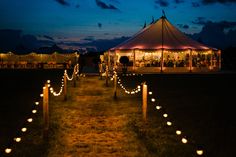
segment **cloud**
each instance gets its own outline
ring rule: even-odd
[[[207,22],[202,21],[201,24],[203,26],[201,31],[198,33],[193,34],[192,37],[196,40],[202,41],[204,43],[210,46],[218,48],[225,48],[231,46],[236,46],[236,28],[236,21],[222,21],[218,22],[206,21]],[[229,30],[227,33],[226,30]]]
[[[223,4],[230,3],[236,3],[236,0],[202,0],[203,5],[204,4],[208,4],[219,3]]]
[[[197,2],[192,2],[192,7],[196,7],[194,8],[200,7],[200,4]]]
[[[175,2],[175,3],[179,4],[180,3],[184,3],[184,0],[174,0]]]
[[[67,1],[63,0],[55,0],[55,1],[64,6],[69,6],[70,5]]]
[[[94,41],[95,40],[94,36],[88,36],[82,40],[89,41]]]
[[[98,7],[102,8],[103,9],[107,9],[116,10],[120,10],[118,8],[113,5],[109,4],[107,4],[103,2],[100,0],[95,0]]]
[[[189,25],[183,24],[177,24],[180,28],[187,29],[189,29]]]
[[[97,25],[99,26],[97,27],[101,29],[102,27],[102,23],[98,23]]]
[[[191,22],[194,24],[201,25],[205,25],[207,22],[206,18],[204,17],[198,17],[193,21]]]
[[[114,3],[120,4],[121,3],[117,0],[109,0]]]
[[[168,7],[169,6],[169,2],[165,0],[155,0],[155,3],[161,6],[162,7]]]
[[[50,40],[54,40],[53,37],[47,36],[49,35],[44,35],[43,37]]]

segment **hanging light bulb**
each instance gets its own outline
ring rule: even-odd
[[[164,115],[163,113],[163,117],[167,118],[168,116],[169,115],[165,113]]]
[[[167,120],[167,125],[170,126],[172,125],[172,122],[168,121]]]
[[[203,155],[204,151],[203,153],[203,150],[199,149],[197,150],[196,151],[197,155],[200,155],[198,156]]]
[[[161,109],[161,106],[156,106],[156,109],[159,110]]]
[[[22,132],[26,132],[27,131],[27,127],[26,129],[25,127],[21,129]]]
[[[39,102],[35,102],[35,105],[39,105]]]
[[[153,102],[155,102],[155,99],[153,98],[150,100]]]
[[[152,92],[150,90],[149,95],[152,95]]]
[[[188,142],[186,138],[182,138],[181,142],[182,140],[182,143],[186,144]]]
[[[37,110],[33,109],[35,110],[32,110],[32,113],[35,113],[33,114],[37,113]]]
[[[32,118],[28,118],[27,120],[30,124],[33,120]]]

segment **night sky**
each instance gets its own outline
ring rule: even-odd
[[[0,30],[2,37],[8,35],[10,30],[18,30],[22,38],[22,36],[28,35],[28,38],[34,38],[35,42],[40,42],[40,44],[34,44],[27,42],[31,47],[35,47],[55,43],[62,47],[71,46],[78,46],[78,43],[83,43],[94,42],[99,39],[110,40],[117,40],[123,36],[127,37],[131,36],[142,28],[145,22],[148,24],[152,21],[152,16],[155,20],[161,17],[163,8],[164,9],[168,20],[182,31],[188,34],[195,34],[199,39],[199,33],[201,37],[213,35],[207,31],[202,35],[205,26],[213,25],[217,27],[221,34],[226,35],[231,30],[234,35],[236,26],[236,0],[196,0],[192,1],[182,0],[100,0],[0,0],[0,20],[1,18]],[[234,39],[233,41],[228,41],[229,45],[234,43]],[[218,44],[214,42],[210,41],[210,45]],[[209,44],[208,40],[205,42]]]

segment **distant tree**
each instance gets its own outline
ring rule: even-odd
[[[127,70],[127,67],[126,67],[129,62],[129,58],[126,56],[121,56],[119,60],[121,64],[122,63],[123,64],[123,68],[122,69],[125,74]]]

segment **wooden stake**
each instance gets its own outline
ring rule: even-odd
[[[114,76],[114,99],[118,98],[117,97],[117,73],[115,71]]]
[[[108,88],[108,65],[106,65],[106,85]]]
[[[142,93],[142,104],[143,118],[145,122],[147,119],[147,93],[148,89],[146,88],[148,88],[146,84],[144,82],[142,88],[143,88]]]
[[[45,85],[43,89],[43,118],[44,122],[43,133],[43,138],[46,139],[48,138],[49,124],[49,96],[48,83],[45,83]]]
[[[66,73],[64,73],[64,101],[68,100],[67,99],[67,80]]]

